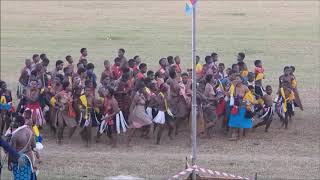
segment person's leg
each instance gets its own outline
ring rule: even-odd
[[[267,122],[266,120],[262,120],[264,121],[260,122],[253,126],[253,130],[254,129],[261,126],[265,125]]]
[[[271,124],[273,119],[272,118],[272,117],[268,119],[266,123],[266,124],[265,132],[268,132],[268,130]]]
[[[62,114],[62,112],[58,112],[58,125],[57,138],[58,144],[61,144],[63,139],[63,134],[65,126],[64,121]]]
[[[82,140],[85,141],[86,141],[86,135],[85,137],[86,134],[85,127],[82,127],[79,133]]]
[[[160,142],[164,128],[164,125],[160,125],[158,126],[157,135],[156,133],[157,137],[156,140],[156,144],[160,144]]]
[[[237,129],[235,128],[230,128],[231,130],[231,137],[229,139],[230,141],[234,141],[237,140],[237,132],[236,134]]]
[[[91,147],[91,143],[92,133],[91,135],[92,131],[92,127],[91,124],[86,127],[87,131],[86,129],[87,133],[86,137],[87,135],[87,146],[90,147]]]
[[[175,125],[175,121],[177,120],[173,119],[171,120],[169,120],[168,123],[168,135],[171,140],[173,139],[172,135]]]
[[[236,133],[237,138],[239,139],[240,137],[240,133],[241,129],[239,128],[237,128]]]
[[[153,127],[152,134],[156,134],[156,131],[159,125],[157,124],[159,123],[154,123]]]
[[[57,111],[52,107],[50,107],[49,114],[50,114],[49,117],[49,121],[48,123],[50,127],[52,134],[55,136],[57,132],[57,130],[54,124],[55,122],[56,117],[57,115]]]
[[[9,129],[11,122],[11,116],[9,112],[5,112],[4,120],[5,126],[4,125],[5,130],[4,128],[5,132],[8,128]]]
[[[108,134],[109,139],[110,137],[111,143],[111,147],[113,148],[117,147],[117,143],[118,135],[116,129],[116,125],[114,122],[114,125],[112,125],[108,126],[108,132],[107,130]]]
[[[127,140],[127,145],[128,147],[131,146],[130,144],[134,135],[134,134],[136,130],[135,128],[132,128],[128,129],[127,135],[128,133]]]
[[[57,136],[57,140],[58,144],[61,144],[63,139],[64,126],[58,126]]]
[[[68,137],[70,139],[73,135],[77,127],[78,126],[73,126],[75,127],[70,127],[70,129]]]
[[[149,125],[151,126],[148,128],[148,132],[147,136],[150,137],[150,135],[154,134],[152,133],[154,128],[154,123],[153,123]]]
[[[99,132],[99,130],[98,128],[96,135],[96,141],[98,144],[101,140],[102,133]]]
[[[5,119],[4,114],[4,113],[2,110],[0,113],[0,124],[1,122],[0,131],[0,135],[2,135],[4,130],[5,121],[4,117]]]
[[[289,116],[288,118],[289,115],[287,111],[285,114],[284,125],[285,125],[285,129],[289,128],[288,127],[288,122]]]
[[[181,118],[177,118],[176,120],[175,127],[175,136],[179,135],[178,134],[178,130],[181,122],[182,121]]]

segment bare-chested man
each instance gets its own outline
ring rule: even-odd
[[[263,120],[264,121],[260,122],[253,126],[253,128],[256,128],[261,126],[266,125],[265,130],[265,132],[268,132],[268,130],[271,124],[273,116],[273,112],[272,108],[273,104],[272,91],[272,87],[269,85],[267,85],[266,88],[266,93],[262,98],[264,103],[262,109],[262,114],[259,118]]]
[[[32,61],[30,59],[26,59],[25,62],[25,67],[21,70],[21,74],[19,78],[19,81],[17,91],[17,96],[19,99],[23,97],[22,96],[26,93],[26,88],[28,84],[31,73],[31,69]]]
[[[286,130],[288,127],[288,121],[292,119],[293,113],[294,100],[295,98],[294,93],[291,86],[290,82],[289,82],[285,80],[281,82],[281,86],[278,92],[277,104],[277,108],[276,108],[278,116],[279,116],[282,123],[281,127],[283,127],[284,126]]]
[[[298,107],[302,110],[303,110],[303,106],[300,99],[299,93],[297,87],[297,82],[295,76],[293,75],[293,71],[292,67],[286,66],[284,68],[284,74],[279,77],[279,87],[281,87],[281,84],[286,81],[289,82],[289,86],[293,91],[295,95],[294,105]]]
[[[0,80],[0,125],[0,134],[2,135],[4,128],[6,129],[9,127],[10,121],[10,116],[11,116],[13,112],[11,111],[13,110],[12,107],[13,107],[11,91],[8,88],[7,90],[7,86],[5,82]]]

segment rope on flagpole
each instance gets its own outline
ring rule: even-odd
[[[195,166],[196,162],[196,157],[197,143],[196,138],[197,134],[196,129],[196,124],[197,118],[196,120],[197,114],[196,116],[197,111],[196,92],[196,46],[196,5],[194,0],[192,3],[192,49],[192,95],[192,166]],[[196,169],[193,169],[192,174],[192,179],[195,180],[196,180]]]

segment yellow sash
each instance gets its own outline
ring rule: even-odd
[[[168,106],[167,101],[163,93],[162,92],[158,93],[164,98],[165,108],[166,111],[168,111]]]
[[[229,89],[229,94],[230,96],[234,96],[235,87],[232,83]]]
[[[202,71],[202,66],[199,62],[196,66],[196,73],[201,73]]]
[[[86,112],[85,110],[85,117],[83,118],[87,119],[88,115],[88,104],[87,99],[85,95],[81,95],[80,98],[81,103],[82,103],[85,108]]]
[[[287,112],[287,100],[293,101],[295,98],[294,93],[292,90],[289,94],[288,100],[285,96],[284,89],[282,88],[280,88],[280,93],[282,97],[284,100],[283,111],[286,112]]]
[[[249,72],[247,71],[249,70],[244,70],[240,72],[240,76],[243,77],[247,77]]]
[[[264,105],[264,100],[261,98],[260,97],[257,101],[257,105],[258,104],[262,106]]]
[[[56,98],[55,97],[51,97],[50,101],[50,105],[53,107],[54,107],[56,102]]]
[[[282,107],[284,112],[287,112],[287,100],[285,96],[284,89],[282,88],[280,88],[280,94],[283,99],[284,103]]]
[[[262,73],[258,73],[256,76],[255,80],[258,81],[258,80],[262,80],[264,78],[264,74]]]
[[[6,97],[5,96],[1,96],[0,101],[1,105],[2,104],[8,103],[6,101]]]
[[[297,83],[295,79],[294,78],[291,82],[291,84],[292,88],[296,88],[297,87]]]
[[[290,101],[293,101],[295,98],[294,92],[292,91],[291,91],[288,98]]]
[[[149,88],[145,87],[146,92],[149,94],[151,94],[151,92]]]
[[[251,104],[255,104],[256,102],[254,97],[251,91],[247,91],[249,92],[246,92],[243,98],[243,100],[250,102]]]
[[[33,127],[32,125],[32,130],[36,137],[37,136],[38,137],[40,135],[38,127],[35,125]]]

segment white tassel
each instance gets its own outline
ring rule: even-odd
[[[260,118],[262,119],[267,116],[269,112],[271,107],[268,107],[268,109],[265,114],[263,114]]]
[[[38,108],[34,110],[36,114],[37,118],[37,121],[35,122],[39,123],[36,125],[43,126],[45,124],[44,117],[42,113],[42,110]]]
[[[230,106],[233,106],[234,104],[234,97],[232,95],[230,98]]]
[[[103,120],[100,125],[99,131],[101,135],[105,130],[107,125],[106,124],[106,120]]]
[[[121,133],[121,129],[122,127],[122,131],[124,134],[127,130],[128,126],[123,115],[122,111],[120,111],[120,112],[116,114],[116,130],[119,135]]]
[[[38,142],[36,142],[36,150],[40,151],[41,149],[42,151],[43,147],[42,143]]]
[[[165,123],[165,113],[162,111],[158,111],[158,113],[154,119],[152,120],[156,123],[163,124]]]
[[[260,88],[262,92],[263,96],[267,94],[266,93],[261,86]]]
[[[100,125],[100,121],[99,123],[97,116],[96,117],[96,113],[94,113],[94,117],[96,122],[97,122],[98,125]]]
[[[122,111],[119,112],[120,116],[121,124],[124,134],[126,132],[128,127],[129,127],[126,122],[124,117]]]
[[[120,115],[118,112],[116,115],[116,129],[118,134],[122,133],[121,132],[120,125]]]
[[[80,115],[79,126],[81,124],[82,118],[83,116],[81,112]]]
[[[91,115],[89,113],[87,116],[87,119],[85,120],[84,127],[88,127],[90,123],[91,119]]]
[[[174,116],[170,109],[168,107],[167,111],[168,115],[172,117],[174,117]]]
[[[291,104],[292,108],[293,113],[295,110],[295,108],[294,103]]]

